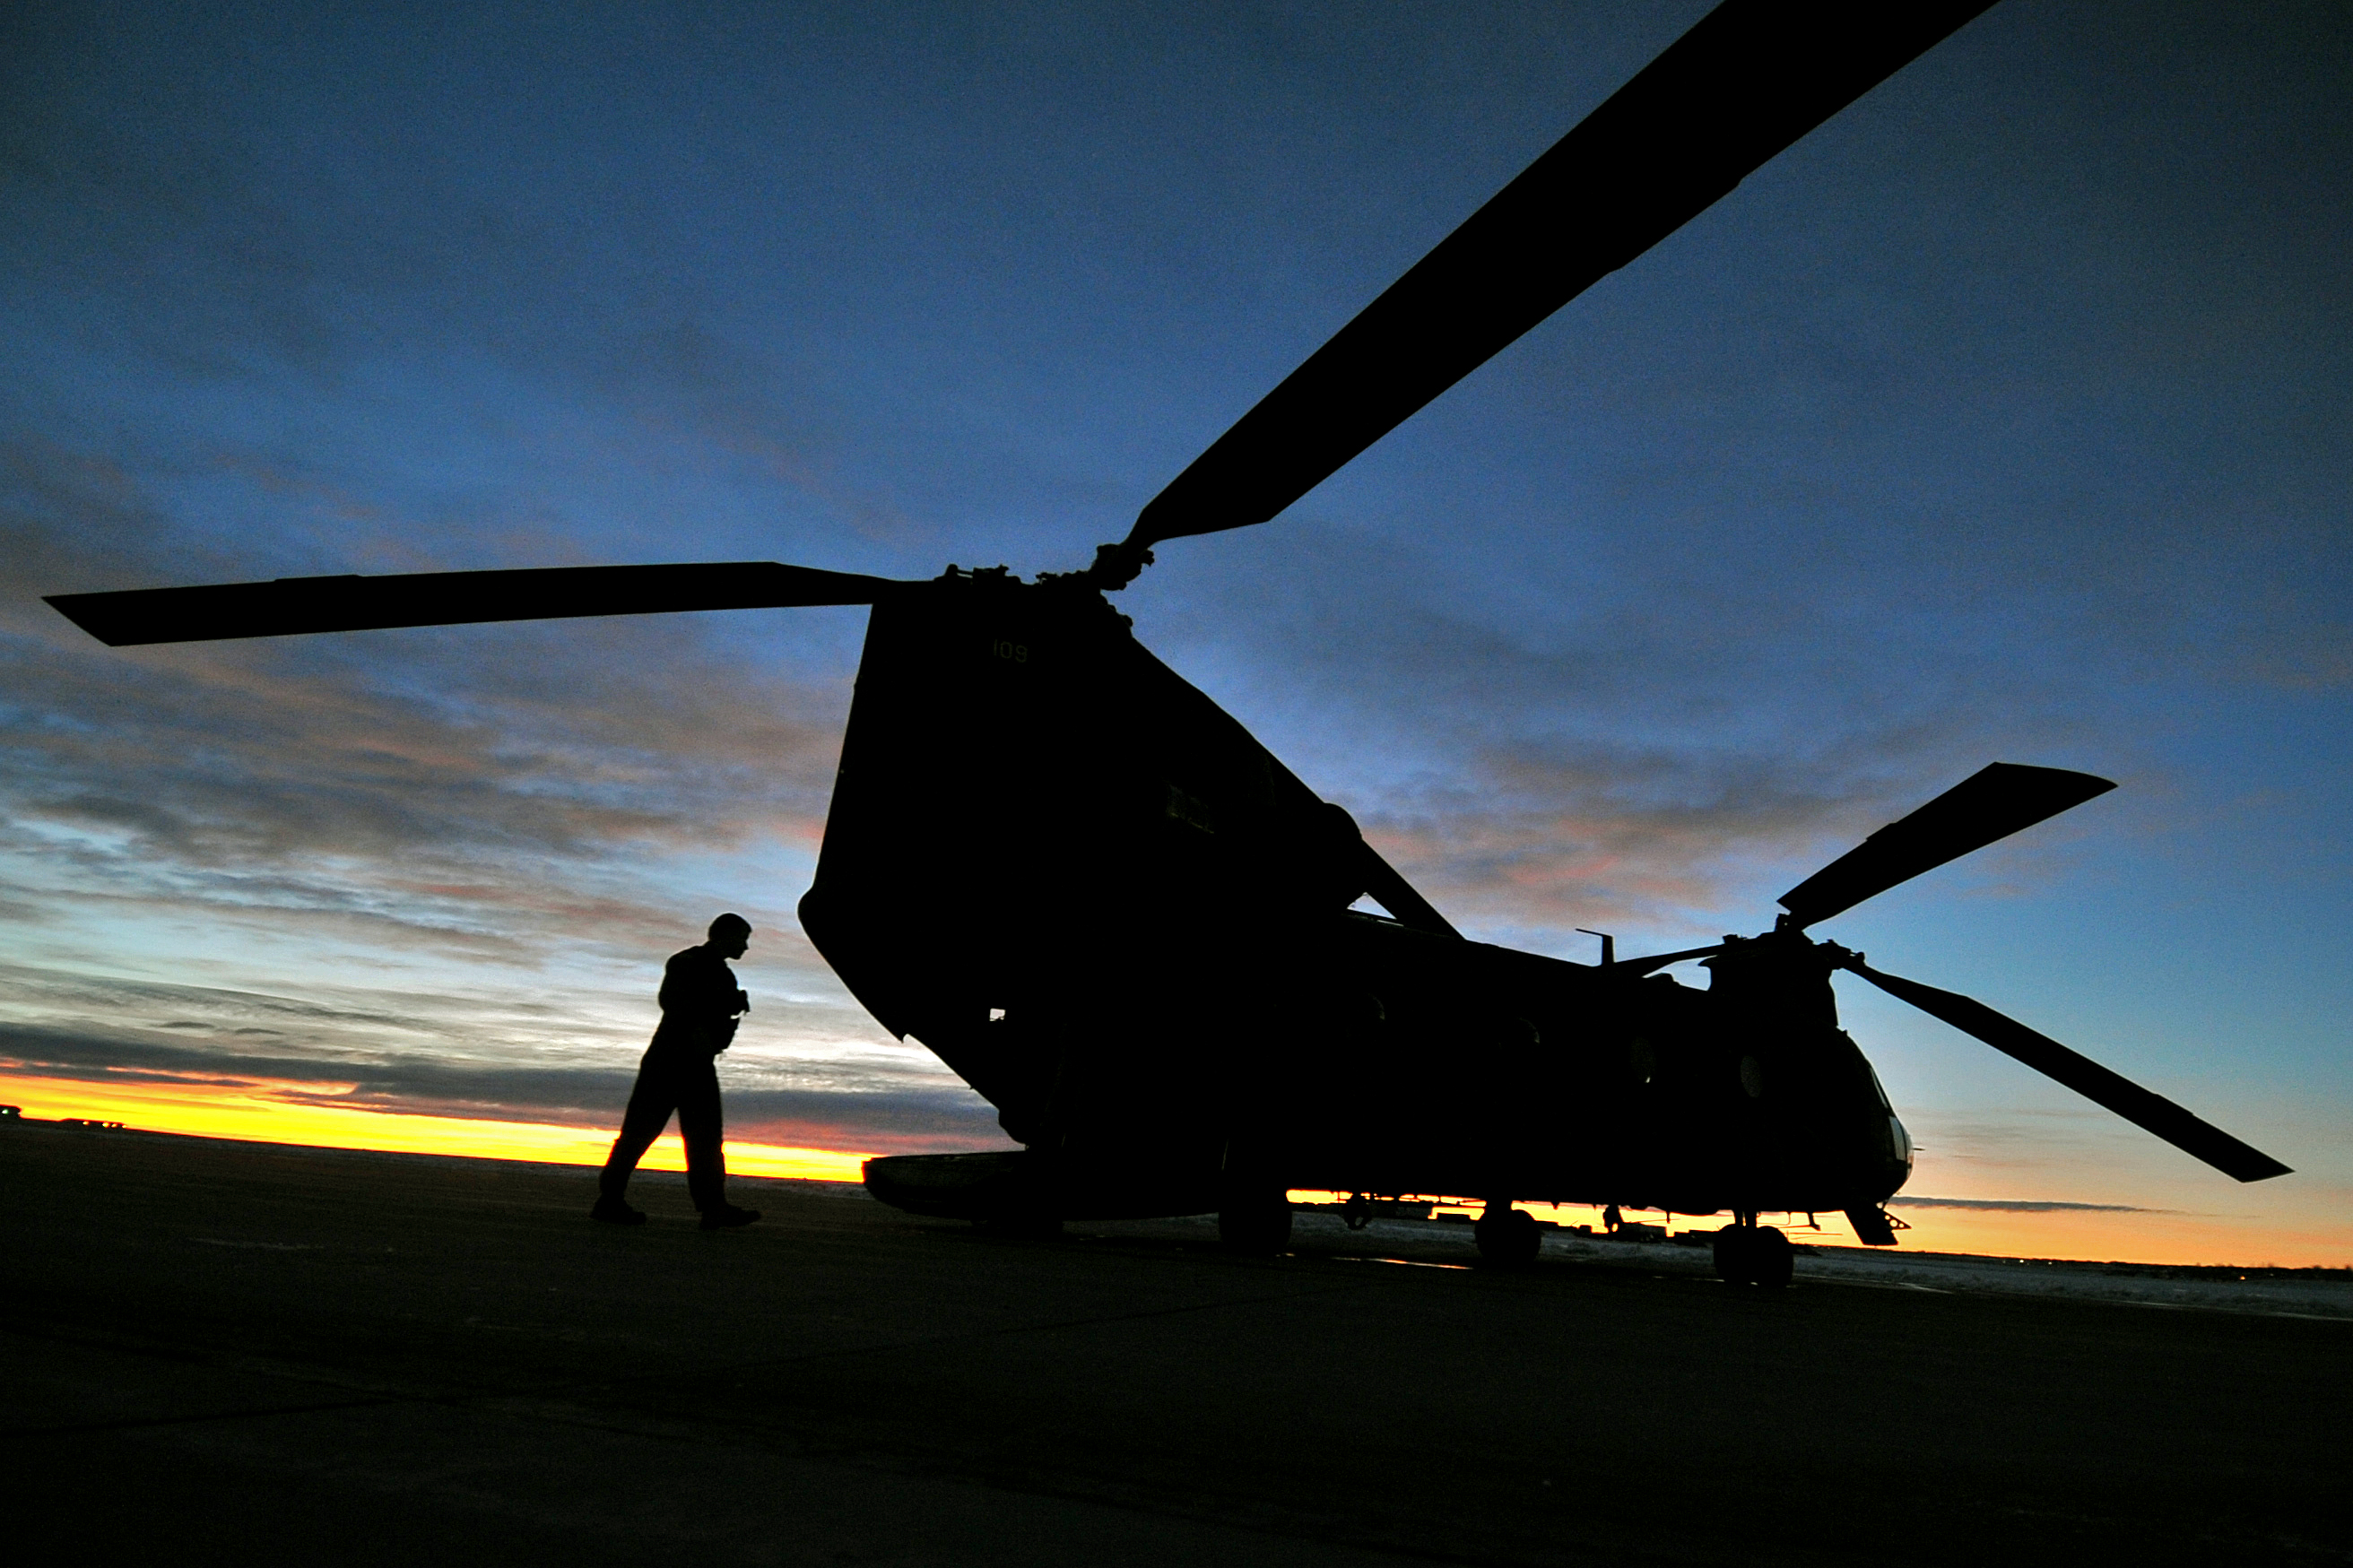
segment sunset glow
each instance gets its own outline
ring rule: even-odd
[[[592,1166],[603,1164],[614,1130],[552,1123],[396,1113],[292,1102],[272,1097],[265,1084],[227,1090],[142,1082],[114,1085],[10,1076],[0,1079],[0,1093],[31,1118],[117,1121],[134,1130],[329,1148],[448,1155]],[[784,1147],[730,1140],[725,1148],[731,1173],[842,1182],[859,1182],[865,1152]],[[643,1169],[684,1171],[682,1148],[674,1131],[659,1141],[640,1163]]]
[[[2310,1235],[2274,1232],[2255,1257],[2240,1251],[2235,1230],[2223,1216],[2042,1209],[2005,1210],[1988,1199],[1989,1207],[1908,1206],[1901,1194],[1888,1206],[1907,1226],[1892,1255],[1910,1250],[2016,1258],[2260,1267],[2344,1267],[2342,1238],[2329,1232]],[[1761,1216],[1799,1244],[1849,1248],[1862,1246],[1841,1214]],[[1604,1232],[1602,1211],[1599,1206],[1525,1202],[1514,1205],[1549,1223]],[[1666,1226],[1671,1235],[1714,1230],[1727,1222],[1725,1216],[1684,1215],[1629,1209],[1622,1215],[1627,1222]],[[1450,1204],[1440,1200],[1435,1214],[1473,1218],[1482,1211],[1475,1202]],[[1298,1204],[1338,1203],[1346,1194],[1303,1191],[1289,1194]]]

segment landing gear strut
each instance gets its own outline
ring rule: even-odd
[[[1293,1212],[1284,1192],[1278,1190],[1271,1192],[1229,1193],[1219,1213],[1219,1241],[1227,1250],[1245,1257],[1274,1257],[1287,1249],[1292,1231]]]
[[[1495,1267],[1523,1268],[1534,1262],[1542,1246],[1541,1227],[1532,1215],[1511,1207],[1508,1200],[1492,1200],[1473,1226],[1474,1240],[1482,1259]]]
[[[1778,1228],[1757,1226],[1754,1213],[1736,1213],[1735,1223],[1715,1232],[1714,1260],[1718,1276],[1730,1284],[1753,1284],[1770,1290],[1788,1287],[1792,1274],[1793,1252],[1788,1238]]]

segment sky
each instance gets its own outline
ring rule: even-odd
[[[108,5],[26,3],[0,33],[0,1090],[33,1115],[110,1115],[143,1127],[594,1160],[626,1097],[661,962],[723,908],[753,920],[752,1014],[723,1073],[740,1166],[847,1175],[860,1153],[1008,1147],[988,1106],[861,1013],[797,930],[865,623],[861,608],[590,620],[108,651],[40,604],[42,594],[310,574],[748,558],[917,578],[953,563],[1070,571],[1356,310],[1701,15],[1698,5]],[[2353,579],[2344,554],[2353,427],[2353,13],[2328,5],[2103,5],[2006,0],[1521,341],[1266,527],[1171,543],[1120,603],[1146,645],[1248,724],[1472,936],[1589,961],[1603,929],[1630,955],[1769,927],[1776,896],[1870,832],[1995,759],[2093,771],[2118,790],[1820,927],[1881,968],[1977,997],[2188,1106],[2297,1170],[2243,1187],[1857,981],[1841,1008],[1921,1147],[1908,1241],[1982,1250],[2210,1262],[2353,1264]]]

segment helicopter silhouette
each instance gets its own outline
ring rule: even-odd
[[[51,596],[51,605],[109,646],[543,618],[841,605],[871,608],[818,868],[798,913],[818,951],[884,1028],[927,1047],[993,1106],[1019,1151],[871,1160],[870,1190],[903,1209],[1013,1226],[1215,1212],[1229,1247],[1265,1254],[1288,1241],[1291,1190],[1470,1195],[1484,1203],[1476,1243],[1495,1262],[1532,1259],[1542,1233],[1515,1200],[1563,1201],[1731,1216],[1715,1244],[1725,1278],[1775,1287],[1790,1278],[1790,1246],[1762,1214],[1843,1212],[1865,1243],[1894,1244],[1885,1204],[1910,1174],[1913,1146],[1865,1058],[1840,1027],[1831,975],[1850,973],[1970,1034],[2242,1182],[2288,1168],[2162,1098],[1975,1000],[1882,972],[1810,929],[1895,886],[2112,789],[2088,773],[1994,763],[1786,892],[1771,930],[1684,952],[1583,964],[1467,940],[1326,803],[1232,718],[1145,649],[1111,602],[1170,540],[1262,524],[1600,278],[1646,252],[1781,151],[1986,8],[1987,0],[1876,8],[1728,0],[1683,36],[1456,229],[1210,446],[1082,569],[1022,580],[1002,566],[908,582],[763,562],[322,577]],[[1662,972],[1696,958],[1711,971],[1704,991]]]

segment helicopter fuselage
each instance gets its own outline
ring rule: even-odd
[[[993,1105],[1030,1163],[1021,1199],[1065,1217],[1137,1216],[1215,1210],[1239,1187],[1608,1203],[1689,1213],[1874,1209],[1907,1174],[1910,1148],[1867,1063],[1838,1026],[1826,959],[1795,931],[1726,944],[1705,991],[1628,965],[1587,965],[1462,939],[1377,860],[1343,811],[1321,800],[1237,721],[1142,647],[1099,595],[1071,583],[952,573],[875,605],[805,929],[846,984],[889,1030],[927,1047]],[[1369,889],[1398,919],[1351,910]]]

